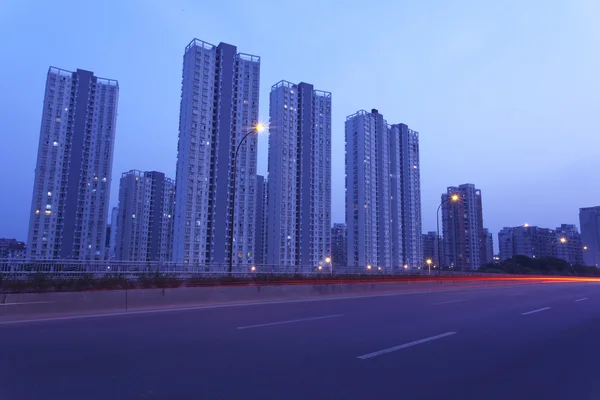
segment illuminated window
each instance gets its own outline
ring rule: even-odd
[[[54,141],[53,144],[54,147],[57,147],[58,146],[58,142],[56,141]]]
[[[51,197],[52,196],[52,192],[50,190],[48,193],[48,197]]]
[[[51,210],[52,206],[49,204],[46,205],[46,210]]]
[[[50,210],[46,210],[45,213],[46,217],[47,216],[51,215],[51,211]]]
[[[40,214],[40,210],[38,208],[35,212],[36,215],[39,215]]]

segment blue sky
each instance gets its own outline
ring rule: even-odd
[[[377,108],[390,123],[405,123],[420,133],[423,230],[435,230],[435,211],[446,186],[473,182],[483,191],[484,225],[495,233],[503,227],[527,223],[553,228],[562,223],[578,223],[578,207],[600,205],[599,160],[600,134],[596,117],[600,116],[600,3],[594,0],[512,1],[357,1],[351,0],[257,1],[168,1],[136,0],[76,1],[0,0],[0,134],[3,142],[0,148],[0,237],[26,238],[46,72],[50,65],[71,70],[79,68],[93,70],[97,76],[116,79],[121,84],[111,199],[112,206],[117,203],[119,175],[128,169],[160,170],[175,178],[182,59],[185,46],[195,37],[217,45],[221,41],[236,45],[240,51],[261,56],[261,118],[268,121],[268,95],[271,85],[282,79],[313,83],[316,88],[333,92],[333,222],[344,221],[344,118],[360,109]],[[259,173],[267,174],[267,138],[262,137],[259,149]]]

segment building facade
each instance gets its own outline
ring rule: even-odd
[[[556,242],[555,231],[551,229],[534,226],[527,226],[523,226],[515,227],[513,230],[513,255],[522,255],[531,258],[540,258],[553,257],[555,253],[554,247]]]
[[[444,247],[444,266],[461,270],[475,270],[485,263],[486,259],[482,209],[482,202],[481,191],[472,184],[464,184],[457,187],[448,187],[447,192],[442,195],[442,216]],[[458,201],[451,201],[452,195],[458,195]]]
[[[579,212],[579,216],[581,231],[581,237],[583,253],[583,261],[585,265],[599,267],[600,265],[600,206],[590,207],[580,208]]]
[[[344,268],[348,266],[347,255],[347,228],[345,223],[334,223],[332,229],[332,253],[331,257],[333,266],[339,268]]]
[[[117,218],[116,235],[115,258],[120,260],[145,262],[149,261],[160,262],[170,261],[172,257],[172,246],[173,216],[175,204],[175,189],[173,180],[165,177],[164,173],[153,171],[143,171],[132,170],[122,174],[120,182],[118,214]]]
[[[75,73],[50,66],[47,76],[30,215],[27,251],[28,257],[34,259],[61,259],[100,260],[104,258],[108,212],[119,89],[118,82],[114,80],[98,78],[92,72],[78,69]]]
[[[176,182],[176,202],[173,249],[173,261],[220,267],[229,263],[232,250],[234,266],[254,263],[256,165],[257,161],[257,140],[255,135],[248,136],[241,145],[236,160],[236,192],[233,194],[233,156],[239,143],[245,135],[253,130],[258,121],[260,69],[260,57],[237,52],[237,47],[222,42],[217,46],[195,39],[185,49],[184,55]],[[231,231],[233,231],[233,249],[230,248]],[[234,227],[229,221],[234,213]],[[235,194],[235,211],[232,200]]]
[[[281,81],[271,87],[270,100],[269,146],[268,179],[269,183],[268,234],[268,252],[267,263],[287,267],[299,267],[303,270],[309,271],[324,263],[326,258],[331,257],[331,93],[313,89],[312,85],[305,83],[295,84],[285,81]]]
[[[437,232],[431,231],[424,234],[422,234],[423,263],[423,267],[427,267],[426,260],[431,260],[433,265],[438,266],[440,256],[443,260],[443,252],[438,253],[438,243]],[[439,243],[441,251],[443,248],[443,242],[440,237]]]
[[[498,240],[499,252],[498,254],[500,262],[503,262],[513,257],[514,256],[513,249],[513,228],[509,227],[505,227],[498,232]]]
[[[583,265],[583,246],[581,240],[581,235],[575,225],[571,224],[561,224],[561,226],[555,229],[555,257],[566,261],[572,265]]]
[[[255,236],[254,245],[255,243],[255,263],[258,265],[265,265],[267,262],[267,221],[268,199],[268,182],[262,175],[257,175],[256,196]]]
[[[419,268],[423,263],[423,251],[421,247],[421,217],[419,149],[418,133],[410,129],[404,124],[388,125],[386,119],[374,108],[370,113],[362,110],[346,118],[345,128],[346,146],[346,220],[348,232],[348,262],[350,266],[364,268],[375,267],[393,271]]]
[[[486,228],[483,229],[484,243],[484,251],[485,257],[483,261],[483,264],[490,264],[494,263],[494,255],[493,236],[491,232]]]
[[[109,241],[109,252],[108,259],[115,259],[116,245],[117,226],[118,214],[118,207],[113,207],[111,211],[111,216],[110,221],[111,229]]]

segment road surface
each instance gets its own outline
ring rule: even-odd
[[[600,285],[596,283],[548,283],[544,284],[422,292],[355,298],[141,313],[126,315],[0,324],[0,400],[40,399],[398,399],[600,399]]]

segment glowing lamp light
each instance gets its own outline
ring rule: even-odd
[[[331,261],[331,257],[326,257],[325,260],[326,263],[330,263]]]
[[[250,270],[253,272],[256,271],[256,267],[255,266],[251,266]]]
[[[263,132],[266,128],[265,124],[261,123],[258,123],[255,127],[255,129],[258,133]]]
[[[459,196],[457,194],[453,194],[451,197],[451,199],[454,203],[455,202],[459,200]]]
[[[367,265],[366,269],[367,267],[367,270],[371,270],[372,266],[371,265]]]

